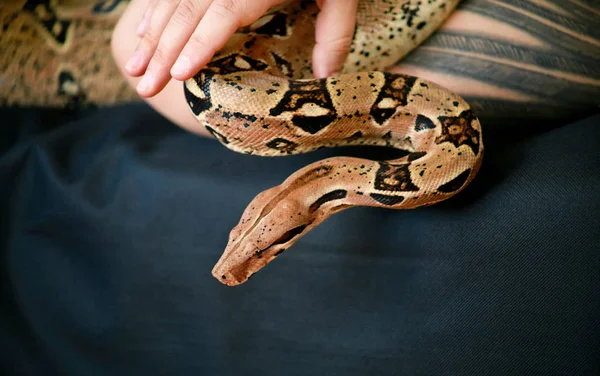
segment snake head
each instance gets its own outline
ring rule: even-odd
[[[238,225],[231,230],[229,241],[224,252],[212,271],[213,276],[226,285],[233,286],[243,283],[252,275],[265,266],[293,244],[312,227],[312,218],[305,213],[306,209],[301,203],[282,194],[277,194],[277,186],[260,194],[248,205]]]

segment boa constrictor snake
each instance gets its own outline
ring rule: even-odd
[[[399,159],[380,161],[346,157],[335,157],[315,162],[294,173],[281,184],[257,195],[244,211],[239,223],[231,232],[226,249],[212,271],[214,277],[228,285],[238,285],[278,256],[309,231],[334,213],[355,206],[407,209],[433,204],[455,195],[473,179],[481,164],[483,153],[482,134],[479,121],[465,101],[445,88],[416,77],[383,72],[433,33],[456,7],[458,0],[361,0],[358,7],[357,24],[351,50],[341,75],[324,79],[313,79],[310,62],[314,39],[314,24],[318,9],[313,2],[293,0],[270,12],[254,24],[237,33],[206,67],[184,85],[186,98],[194,115],[223,145],[237,152],[265,156],[282,156],[313,151],[320,148],[350,145],[368,145],[385,146],[405,150],[409,154]]]

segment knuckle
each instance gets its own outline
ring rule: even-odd
[[[211,45],[209,37],[203,32],[199,30],[198,30],[194,32],[190,38],[189,43],[200,48],[205,49],[209,47]]]
[[[323,44],[327,46],[331,51],[343,53],[349,53],[353,39],[353,36],[344,36],[325,41]]]
[[[191,25],[195,23],[197,19],[197,15],[199,10],[195,2],[189,0],[185,0],[180,3],[175,12],[175,19],[179,22],[187,25]]]
[[[150,49],[157,45],[160,37],[160,33],[152,27],[149,27],[148,29],[143,36],[140,41],[146,48]]]
[[[241,2],[238,0],[216,0],[209,9],[219,16],[224,18],[227,17],[227,18],[234,17],[239,14],[243,10],[241,6]]]
[[[158,47],[155,51],[152,58],[153,64],[155,64],[159,66],[163,66],[167,65],[169,58],[168,60],[169,53],[163,49],[165,48],[161,46],[158,46]]]

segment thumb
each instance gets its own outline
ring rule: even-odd
[[[358,0],[321,0],[316,2],[321,9],[317,17],[316,24],[316,43],[313,52],[313,71],[316,78],[324,78],[334,73],[339,72],[342,68],[350,49],[356,23],[356,16]]]

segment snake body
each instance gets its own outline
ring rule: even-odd
[[[409,209],[433,204],[451,197],[463,189],[476,175],[483,157],[482,131],[478,119],[465,101],[445,88],[420,78],[384,72],[432,34],[456,7],[458,1],[430,0],[366,0],[358,2],[357,25],[352,46],[341,75],[324,79],[313,79],[310,62],[314,41],[314,24],[318,9],[313,2],[291,1],[273,10],[255,23],[237,33],[206,67],[184,84],[186,99],[196,118],[225,146],[237,152],[265,156],[281,156],[309,152],[320,148],[353,145],[377,145],[405,150],[408,154],[401,158],[385,161],[345,157],[333,157],[310,164],[291,175],[281,184],[257,195],[243,212],[240,222],[232,229],[226,249],[212,271],[214,276],[227,286],[240,284],[292,245],[302,236],[333,214],[350,207],[367,206],[394,209]]]

